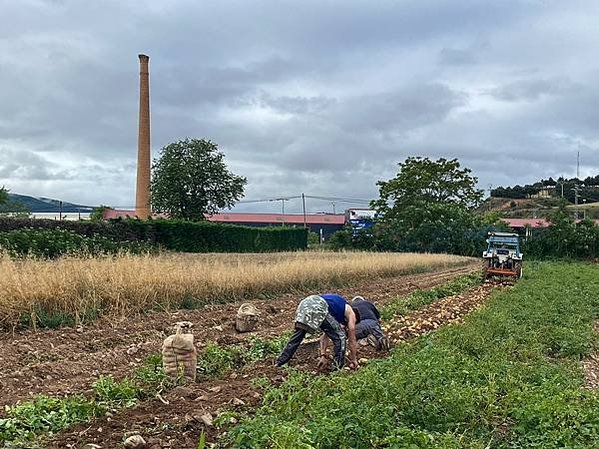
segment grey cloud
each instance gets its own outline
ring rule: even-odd
[[[334,98],[329,98],[321,96],[313,97],[307,97],[275,96],[265,93],[260,100],[261,104],[262,104],[284,114],[312,114],[321,112],[334,104],[337,100]]]
[[[439,53],[439,59],[440,63],[452,66],[456,66],[467,65],[476,63],[479,60],[472,50],[457,49],[451,48],[443,48]]]
[[[535,101],[545,96],[561,95],[575,92],[576,86],[567,79],[555,78],[557,79],[537,79],[519,80],[490,90],[486,93],[499,100],[512,102],[519,101]]]
[[[61,179],[71,179],[75,177],[74,173],[62,169],[55,163],[33,152],[25,150],[19,151],[4,148],[0,148],[0,179],[5,179],[12,180],[16,179],[29,180],[39,180],[43,181]]]
[[[26,0],[2,4],[3,17],[8,17],[0,31],[0,144],[12,151],[10,158],[0,155],[0,182],[15,192],[57,197],[72,201],[124,205],[133,202],[137,129],[138,52],[147,52],[151,56],[152,138],[154,154],[166,143],[188,136],[210,138],[218,142],[233,170],[248,177],[248,197],[264,197],[301,191],[344,196],[375,196],[375,181],[394,175],[397,162],[410,155],[457,157],[476,171],[481,183],[530,182],[536,178],[572,169],[572,153],[583,150],[584,170],[599,170],[598,150],[599,91],[594,84],[599,70],[596,27],[589,26],[590,2],[518,0],[503,3],[468,0],[346,2],[309,0],[301,2],[235,2],[176,0],[168,2],[96,2]]]
[[[346,102],[338,104],[338,110],[334,113],[345,128],[356,130],[363,129],[374,129],[380,131],[408,131],[443,120],[454,108],[464,105],[467,99],[467,94],[460,92],[456,92],[444,84],[432,83],[434,84],[418,84],[396,91],[352,98]]]

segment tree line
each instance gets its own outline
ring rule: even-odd
[[[550,197],[562,197],[566,200],[572,203],[575,201],[575,189],[578,184],[579,191],[579,200],[584,199],[589,202],[595,202],[599,201],[599,175],[592,177],[590,176],[583,179],[573,178],[567,178],[559,177],[556,181],[551,177],[548,179],[543,179],[532,184],[510,186],[506,187],[498,186],[490,192],[491,197],[515,199],[526,199],[534,196],[538,194],[543,190],[548,190]]]
[[[348,248],[366,250],[430,252],[441,252],[473,256],[480,256],[486,245],[486,238],[490,230],[509,231],[499,212],[479,212],[483,196],[482,190],[476,188],[477,179],[468,168],[462,168],[457,159],[448,160],[443,158],[436,160],[418,157],[409,157],[399,165],[399,172],[393,179],[378,182],[380,198],[372,202],[371,206],[376,209],[380,218],[375,221],[374,226],[366,230],[357,231],[349,227],[335,234],[329,242],[334,249]],[[551,224],[548,228],[532,230],[523,245],[525,256],[537,258],[599,258],[599,228],[594,221],[588,220],[576,222],[563,201],[559,209],[547,216]],[[589,185],[596,178],[587,178]]]

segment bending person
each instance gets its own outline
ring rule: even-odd
[[[387,351],[390,349],[390,344],[388,339],[384,334],[380,324],[380,313],[374,304],[360,296],[355,296],[352,301],[352,308],[358,311],[361,318],[360,322],[356,325],[356,336],[358,340],[366,338],[378,351],[382,350]]]
[[[297,307],[294,326],[295,330],[286,346],[275,362],[276,366],[280,367],[286,364],[294,355],[307,333],[315,333],[324,332],[320,342],[321,356],[319,360],[319,366],[323,366],[326,362],[326,349],[329,339],[333,342],[334,350],[334,364],[337,369],[342,368],[344,364],[347,337],[341,323],[337,320],[332,312],[333,308],[323,296],[312,295],[303,299]],[[348,317],[343,320],[348,323],[348,333],[351,326],[353,337],[353,345],[350,338],[351,361],[350,367],[357,368],[355,331],[356,316],[350,306],[345,302],[349,310]]]
[[[352,308],[346,299],[340,295],[336,294],[321,294],[320,296],[327,302],[330,315],[345,328],[347,337],[349,343],[350,357],[350,369],[358,369],[357,352],[356,326],[361,319],[358,311]],[[327,358],[327,349],[329,341],[326,333],[321,337],[320,344],[320,350],[319,367],[325,367]]]

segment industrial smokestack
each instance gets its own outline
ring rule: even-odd
[[[140,68],[140,91],[139,114],[138,152],[137,173],[136,198],[136,216],[141,219],[148,219],[151,213],[150,206],[150,179],[151,161],[150,138],[150,115],[149,92],[149,69],[148,71],[149,58],[147,55],[139,54]]]

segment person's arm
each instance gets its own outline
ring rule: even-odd
[[[345,310],[345,315],[347,323],[347,327],[348,339],[350,354],[350,368],[354,369],[358,368],[357,353],[357,342],[355,330],[356,326],[356,316],[350,305],[346,305]]]
[[[329,343],[329,339],[327,335],[326,334],[322,334],[320,338],[320,342],[319,346],[320,350],[320,357],[326,357],[327,350]]]

